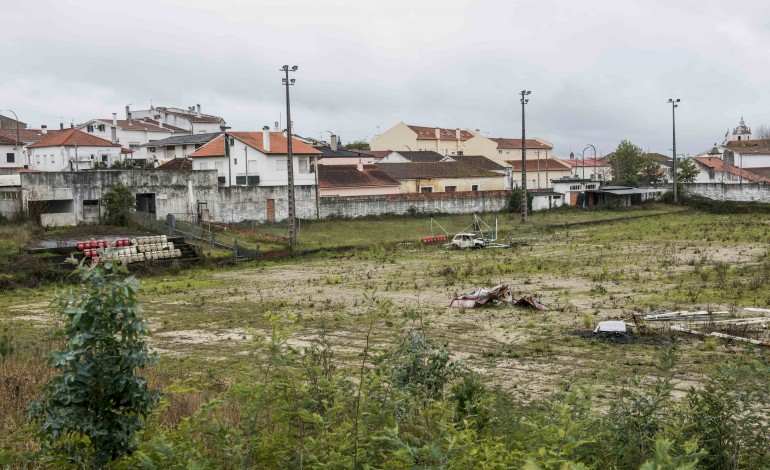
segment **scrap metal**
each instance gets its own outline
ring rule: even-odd
[[[474,308],[478,306],[496,305],[502,302],[510,303],[512,299],[512,295],[508,284],[501,284],[490,289],[484,288],[478,288],[468,293],[457,296],[451,301],[449,306],[455,308]]]

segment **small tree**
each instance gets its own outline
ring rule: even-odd
[[[349,142],[345,147],[346,149],[357,150],[369,150],[370,148],[369,143],[364,140],[355,140],[357,141]]]
[[[107,212],[107,222],[113,225],[125,225],[128,220],[128,215],[136,209],[136,201],[135,197],[127,187],[123,183],[119,182],[102,194],[101,203],[105,208]]]
[[[613,172],[614,180],[632,186],[638,186],[639,182],[639,175],[643,170],[646,163],[643,149],[624,139],[618,146],[609,160]]]
[[[687,158],[680,161],[678,165],[677,172],[677,183],[691,183],[695,181],[700,172],[696,164],[692,158]]]
[[[77,294],[70,290],[67,295],[57,298],[58,310],[64,317],[63,334],[67,340],[65,351],[50,353],[49,365],[60,372],[44,386],[41,398],[30,403],[28,410],[29,416],[41,423],[40,432],[54,453],[71,462],[99,468],[125,454],[131,453],[136,444],[135,433],[142,428],[144,420],[155,404],[158,396],[157,391],[150,391],[144,378],[135,375],[136,370],[150,367],[157,358],[149,352],[144,339],[149,329],[140,316],[140,306],[137,301],[138,282],[132,277],[126,277],[127,268],[108,261],[104,265],[96,264],[91,267],[78,266],[76,270],[82,281],[82,291]]]

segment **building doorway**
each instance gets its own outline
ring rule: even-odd
[[[151,214],[156,215],[156,206],[155,193],[137,193],[136,196],[137,211]]]

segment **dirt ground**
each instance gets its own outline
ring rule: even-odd
[[[575,384],[589,384],[599,389],[621,385],[635,378],[655,373],[655,356],[659,347],[672,343],[680,352],[678,370],[679,391],[699,382],[707,368],[737,354],[759,354],[757,350],[737,344],[718,343],[715,347],[694,336],[675,334],[664,325],[651,325],[655,334],[641,341],[605,341],[589,333],[600,320],[627,318],[632,311],[687,309],[729,310],[740,314],[739,307],[769,307],[770,289],[762,276],[767,266],[768,240],[764,221],[756,221],[756,231],[729,238],[731,224],[749,223],[749,217],[729,216],[716,227],[710,215],[670,215],[655,221],[639,220],[539,235],[513,250],[450,251],[438,246],[352,251],[341,257],[337,254],[264,265],[245,265],[229,270],[199,270],[145,279],[141,296],[146,316],[153,329],[152,346],[161,353],[162,367],[174,368],[181,377],[204,373],[232,378],[251,357],[256,340],[273,334],[268,314],[281,319],[291,330],[289,345],[306,348],[323,330],[342,361],[357,361],[363,348],[368,321],[372,321],[375,348],[394,345],[412,328],[424,328],[430,341],[448,347],[454,355],[501,387],[536,395]],[[1,300],[3,327],[38,336],[55,317],[44,298],[49,292],[27,296],[6,295]],[[507,305],[475,309],[449,309],[451,297],[479,286],[491,286],[507,282],[517,297],[534,294],[553,309],[543,312]],[[372,320],[372,297],[387,302],[387,314]],[[716,233],[712,242],[698,237],[711,227],[729,234],[723,242]]]

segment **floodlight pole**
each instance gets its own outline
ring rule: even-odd
[[[295,79],[289,79],[289,72],[294,72],[299,68],[295,65],[291,67],[284,65],[279,71],[285,72],[285,76],[282,81],[286,88],[287,127],[287,164],[288,186],[288,229],[290,244],[292,250],[297,244],[296,221],[294,181],[292,150],[292,124],[290,110],[290,97],[289,86],[294,85]]]
[[[526,147],[525,140],[526,136],[525,129],[525,106],[529,101],[524,97],[532,93],[531,91],[525,90],[520,91],[521,98],[522,112],[522,138],[521,142],[522,164],[522,176],[521,199],[521,220],[523,223],[527,222],[527,213],[528,205],[526,171]]]
[[[675,114],[675,110],[678,106],[680,99],[676,98],[676,99],[671,98],[667,102],[672,104],[672,131],[673,149],[672,147],[673,155],[673,164],[672,168],[673,174],[673,197],[674,205],[678,203],[677,173],[677,163],[676,140]]]

